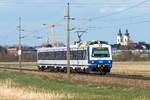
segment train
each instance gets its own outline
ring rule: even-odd
[[[93,72],[97,72],[101,74],[105,74],[109,73],[112,67],[112,58],[111,47],[107,42],[103,41],[91,41],[87,42],[83,41],[81,42],[77,42],[73,45],[70,46],[70,71],[73,72],[83,72],[88,73],[92,71]],[[67,47],[54,47],[50,48],[41,48],[37,50],[37,65],[38,69],[42,71],[46,70],[53,71],[61,71],[66,72],[67,70]]]

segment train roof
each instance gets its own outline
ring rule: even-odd
[[[107,45],[109,44],[105,41],[97,41],[94,40],[90,41],[86,42],[88,41],[81,41],[75,42],[75,44],[71,46],[74,47],[84,47],[92,45],[100,44],[101,45]]]
[[[88,46],[97,45],[108,45],[108,43],[104,41],[88,41],[90,42],[83,41],[79,41],[81,42],[77,42],[73,45],[70,45],[71,50],[72,49],[75,49],[80,50],[81,49],[82,50],[88,47]],[[60,50],[60,51],[65,50],[68,48],[66,47],[46,47],[37,49],[39,51],[47,51]]]

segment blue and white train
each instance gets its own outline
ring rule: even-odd
[[[71,46],[70,47],[70,64],[71,72],[78,71],[87,72],[92,71],[96,71],[102,73],[100,74],[104,74],[109,73],[112,67],[112,61],[111,46],[104,42],[100,41],[93,41],[91,42],[84,42],[76,43],[75,45]],[[55,47],[51,48],[41,48],[37,50],[37,53],[38,57],[37,62],[38,68],[41,70],[45,70],[49,69],[51,71],[66,71],[67,62],[66,57],[67,48],[65,47]]]

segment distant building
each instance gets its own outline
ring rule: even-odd
[[[123,38],[123,35],[122,37],[121,29],[119,29],[119,32],[117,36],[117,44],[121,45],[126,46],[130,44],[130,37],[128,31],[128,29],[126,29],[126,31]]]
[[[17,48],[9,48],[7,49],[8,53],[17,54]]]
[[[29,53],[27,54],[32,54],[36,53],[36,49],[33,47],[23,47],[21,48],[22,52],[22,53],[26,54]],[[8,47],[7,49],[8,53],[14,54],[17,55],[18,53],[18,49],[19,51],[18,47]]]
[[[37,50],[33,47],[26,47],[22,48],[22,53],[27,54],[33,54],[37,52]]]
[[[117,36],[117,44],[120,44],[120,46],[123,42],[122,38],[123,40],[121,30],[119,28],[119,32]]]

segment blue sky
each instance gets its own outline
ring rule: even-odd
[[[62,24],[58,25],[54,28],[56,40],[56,42],[62,42],[66,44],[66,19],[63,17],[67,15],[67,2],[70,2],[70,13],[71,17],[76,19],[71,21],[71,28],[75,29],[70,32],[71,36],[71,44],[78,39],[76,37],[76,31],[86,31],[82,37],[82,39],[87,41],[92,40],[102,40],[107,41],[111,44],[116,43],[116,38],[119,28],[123,31],[121,32],[125,34],[125,30],[128,29],[131,37],[131,40],[135,42],[142,41],[146,41],[144,42],[150,43],[149,35],[150,31],[149,29],[150,23],[150,0],[89,0],[69,0],[71,1],[63,0],[23,0],[1,0],[0,3],[0,45],[18,45],[18,19],[20,15],[22,18],[22,27],[24,31],[22,33],[22,45],[29,45],[33,46],[37,45],[44,44],[46,40],[46,36],[47,32],[50,36],[50,28],[47,26],[41,26],[41,24]],[[42,40],[38,40],[38,37],[42,37]]]

